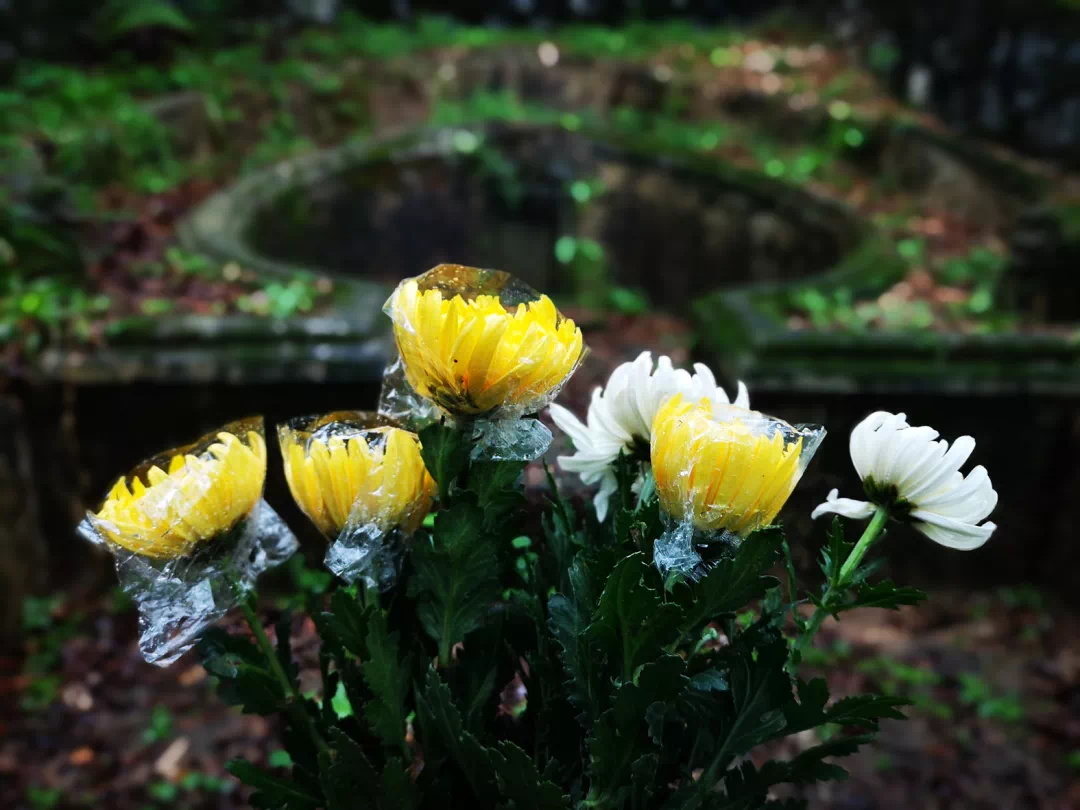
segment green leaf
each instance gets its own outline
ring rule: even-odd
[[[435,423],[421,430],[418,435],[422,445],[421,454],[426,467],[439,486],[440,497],[444,502],[448,498],[451,486],[468,463],[470,450],[467,432],[443,423]]]
[[[410,775],[408,769],[403,761],[395,757],[390,757],[384,766],[380,783],[380,790],[382,798],[379,810],[414,810],[422,805],[423,798],[420,789]],[[355,810],[355,802],[351,807]]]
[[[270,672],[269,663],[258,648],[248,640],[237,636],[232,636],[221,628],[211,627],[201,635],[197,648],[204,668],[219,679],[218,694],[229,705],[239,706],[244,713],[273,714],[284,704],[286,697],[280,683]]]
[[[504,798],[510,801],[514,810],[563,810],[570,807],[569,795],[563,795],[558,786],[550,781],[542,780],[532,757],[510,741],[500,741],[491,755],[500,792]]]
[[[292,616],[290,611],[284,611],[275,626],[275,631],[277,644],[276,653],[278,660],[291,683],[296,684],[298,677],[298,668],[293,660],[291,648],[291,634]]]
[[[786,723],[784,709],[792,700],[791,683],[784,669],[787,659],[787,646],[781,639],[755,650],[753,656],[748,649],[743,649],[734,664],[730,675],[733,716],[719,731],[717,737],[719,750],[705,778],[716,775],[716,768],[724,769],[733,758],[744,754],[757,745],[771,738],[784,728]]]
[[[603,687],[586,632],[594,610],[595,599],[591,586],[590,578],[582,560],[576,558],[569,573],[570,597],[558,593],[548,600],[548,629],[562,649],[561,657],[563,668],[569,679],[569,700],[581,710],[587,710],[588,719],[594,717],[601,709],[599,702]]]
[[[717,561],[705,577],[696,583],[679,585],[676,589],[676,597],[686,612],[684,626],[692,633],[723,614],[729,614],[743,608],[750,602],[763,596],[767,590],[778,585],[778,580],[765,574],[782,555],[783,531],[777,527],[770,527],[753,533],[741,543],[734,556]]]
[[[614,706],[600,715],[588,740],[589,757],[591,761],[592,781],[590,797],[596,805],[618,807],[624,804],[632,788],[631,766],[637,760],[656,751],[647,738],[644,713],[647,705],[635,683],[624,683],[617,692]],[[599,801],[601,795],[606,801]]]
[[[899,587],[894,585],[891,580],[885,580],[877,583],[861,585],[854,589],[854,597],[848,601],[842,602],[831,610],[834,614],[852,609],[864,607],[873,607],[897,610],[902,606],[916,605],[928,598],[925,593],[913,587]]]
[[[624,681],[632,678],[637,667],[659,656],[664,646],[678,638],[682,611],[676,604],[663,602],[659,592],[645,585],[643,579],[649,568],[642,553],[635,553],[621,560],[609,576],[590,624],[585,633],[599,645]]]
[[[906,717],[897,709],[910,704],[910,700],[886,695],[859,695],[842,699],[833,705],[826,713],[825,722],[863,726],[877,731],[879,719],[891,719],[902,720]]]
[[[423,687],[416,690],[417,723],[421,733],[420,740],[425,752],[425,758],[433,754],[433,759],[444,756],[455,764],[464,775],[477,798],[481,799],[486,806],[494,806],[498,795],[495,785],[495,774],[489,751],[472,734],[464,730],[460,711],[454,702],[448,688],[434,669],[429,669]]]
[[[611,806],[618,806],[626,797],[631,789],[633,763],[658,750],[649,739],[662,728],[667,705],[674,702],[690,683],[685,676],[685,663],[679,656],[669,655],[642,666],[633,682],[623,683],[617,691],[614,706],[603,713],[595,724],[588,742],[595,786]]]
[[[331,598],[331,611],[321,614],[321,622],[324,628],[331,633],[338,644],[356,656],[362,659],[367,657],[366,641],[368,630],[367,626],[370,609],[364,607],[350,590],[341,588],[334,592]]]
[[[389,747],[407,752],[405,740],[407,711],[406,702],[410,684],[410,656],[400,661],[398,632],[389,633],[384,612],[375,608],[369,615],[366,644],[369,657],[362,666],[362,674],[374,698],[363,706],[364,715],[373,732]]]
[[[526,505],[526,499],[518,484],[526,464],[522,462],[476,462],[471,465],[469,472],[468,489],[476,494],[479,505],[485,515],[485,529],[503,535],[512,533],[518,522],[517,518]]]
[[[712,691],[721,692],[728,691],[728,685],[727,680],[723,674],[718,670],[714,668],[710,668],[694,675],[690,680],[690,684],[692,688],[698,691]]]
[[[252,805],[269,810],[316,810],[324,805],[323,797],[295,780],[271,774],[242,759],[234,759],[226,764],[226,770],[245,784],[255,788],[257,792],[252,798]]]
[[[822,548],[821,568],[828,582],[834,586],[839,580],[840,572],[844,563],[855,545],[845,541],[844,526],[839,517],[834,517],[828,535],[828,545]]]
[[[490,605],[498,598],[500,591],[498,553],[492,536],[483,531],[484,516],[479,507],[467,501],[460,500],[447,509],[437,514],[431,539],[426,542],[421,537],[414,541],[413,552],[414,575],[409,584],[408,594],[419,601],[417,612],[424,629],[439,645],[440,663],[448,664],[452,647],[463,640],[466,635],[479,626]]]
[[[567,593],[569,584],[566,578],[576,551],[585,544],[585,534],[577,529],[577,516],[572,504],[559,494],[553,475],[545,463],[544,467],[550,489],[547,500],[551,507],[550,511],[545,511],[540,518],[546,542],[546,553],[541,556],[541,562],[549,585],[559,592]]]
[[[327,810],[353,810],[356,806],[377,802],[377,797],[373,789],[377,781],[377,774],[360,746],[339,728],[330,728],[327,740],[330,750],[319,755],[320,783],[326,796]]]

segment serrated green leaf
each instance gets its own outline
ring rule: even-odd
[[[417,612],[424,629],[439,646],[439,660],[444,665],[449,663],[450,650],[481,623],[491,604],[498,599],[500,588],[497,550],[491,536],[483,530],[484,518],[478,506],[467,501],[460,500],[437,515],[431,538],[426,541],[419,539],[413,545],[413,562],[415,573],[409,584],[408,594],[419,601]]]
[[[733,713],[717,733],[718,750],[701,780],[702,789],[709,790],[733,759],[744,754],[757,745],[773,737],[785,727],[785,709],[792,699],[791,683],[784,669],[787,659],[787,646],[781,639],[765,646],[756,648],[753,656],[746,647],[734,662],[730,676]]]
[[[509,801],[514,810],[564,810],[570,806],[568,795],[563,795],[557,785],[540,777],[532,757],[510,741],[500,741],[491,753],[499,789],[504,799]]]
[[[327,803],[327,810],[352,810],[363,803],[375,803],[378,799],[373,789],[377,782],[377,774],[360,745],[338,728],[330,728],[328,736],[329,751],[321,753],[319,758],[320,780]]]
[[[522,462],[476,462],[471,465],[469,472],[468,489],[477,496],[478,503],[485,516],[485,527],[490,531],[495,531],[503,535],[511,533],[517,521],[516,517],[526,505],[526,500],[518,484],[526,464]]]
[[[779,528],[771,527],[753,533],[742,542],[734,556],[717,561],[704,577],[696,583],[682,584],[676,588],[676,597],[686,612],[685,628],[699,632],[701,627],[720,616],[740,610],[753,600],[761,598],[767,590],[780,584],[775,578],[767,575],[767,571],[779,560],[782,554],[783,533]]]
[[[315,810],[323,806],[323,797],[294,780],[269,773],[244,760],[238,759],[226,763],[226,770],[245,784],[255,788],[259,792],[252,797],[252,805],[272,810]]]
[[[558,593],[548,600],[548,628],[562,649],[561,657],[563,668],[569,680],[569,699],[580,709],[592,708],[599,711],[598,699],[601,689],[599,677],[585,632],[592,615],[592,599],[586,594],[581,594],[575,589],[573,599]],[[586,580],[579,575],[573,579],[579,588],[587,589]]]
[[[229,705],[239,706],[244,713],[273,714],[282,706],[286,699],[282,686],[269,670],[269,663],[258,648],[248,640],[237,636],[232,636],[220,628],[213,627],[202,633],[197,648],[205,670],[219,679],[218,694]]]
[[[925,593],[913,587],[897,587],[889,580],[885,580],[878,583],[861,585],[855,589],[854,597],[850,600],[841,603],[833,608],[834,613],[862,607],[873,607],[898,610],[901,606],[916,605],[928,598]]]
[[[402,760],[392,757],[387,760],[382,773],[380,783],[380,789],[381,797],[380,810],[414,810],[422,805],[423,797],[420,790],[410,775],[408,769]]]
[[[372,730],[388,747],[407,752],[405,741],[407,708],[406,703],[410,681],[410,657],[400,660],[398,633],[388,631],[385,614],[377,608],[369,613],[366,643],[369,658],[362,664],[362,674],[373,696],[363,707],[364,716]]]
[[[464,729],[460,711],[453,700],[448,687],[440,678],[437,672],[431,668],[427,674],[423,686],[416,690],[416,718],[426,759],[430,751],[434,758],[442,756],[454,763],[464,775],[476,796],[487,806],[494,806],[498,796],[490,753],[474,736]]]
[[[440,498],[445,502],[448,498],[451,486],[468,463],[470,450],[470,445],[466,432],[450,425],[436,423],[423,428],[418,434],[422,447],[421,454],[426,467],[439,486]]]
[[[860,725],[877,731],[879,720],[884,719],[904,720],[905,716],[898,709],[911,703],[908,699],[885,695],[859,695],[845,698],[835,703],[825,714],[825,721],[845,725]]]
[[[632,678],[637,667],[659,656],[664,646],[678,638],[682,611],[676,604],[662,601],[660,593],[646,585],[643,579],[649,568],[642,553],[635,553],[621,560],[607,579],[598,604],[586,633],[608,657],[609,663],[624,680]]]
[[[647,738],[644,713],[646,706],[636,685],[629,682],[623,684],[616,694],[614,706],[600,715],[588,740],[589,757],[591,762],[592,780],[589,798],[596,805],[618,807],[624,804],[632,789],[631,765],[638,759],[656,751]]]
[[[368,615],[369,609],[364,607],[349,590],[343,588],[335,591],[331,598],[331,611],[321,615],[321,623],[334,637],[335,641],[351,653],[361,659],[367,656],[366,644]]]
[[[827,582],[835,586],[838,582],[841,569],[854,545],[845,540],[844,526],[839,517],[834,517],[828,533],[828,545],[822,548],[821,568],[826,578]]]

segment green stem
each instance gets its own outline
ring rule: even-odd
[[[330,753],[329,747],[319,732],[313,720],[302,704],[303,699],[297,686],[288,675],[277,656],[264,627],[246,595],[241,595],[240,604],[244,617],[260,648],[269,663],[270,668],[281,685],[286,696],[286,712],[298,727],[305,729],[319,753]],[[323,698],[330,699],[331,695]]]
[[[842,567],[836,585],[837,589],[843,589],[847,584],[848,580],[859,564],[871,544],[875,541],[888,520],[889,515],[888,508],[879,505],[875,513],[866,529]]]
[[[821,606],[816,608],[809,621],[797,640],[795,650],[800,654],[812,645],[813,639],[830,612],[830,608],[841,595],[846,591],[850,578],[869,548],[879,536],[889,517],[888,508],[879,505],[869,524],[844,563],[835,581],[827,584]]]

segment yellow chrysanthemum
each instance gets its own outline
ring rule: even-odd
[[[393,320],[395,337],[409,383],[417,392],[453,414],[467,416],[528,414],[545,406],[573,372],[584,352],[583,336],[572,320],[563,319],[547,295],[507,310],[497,295],[479,294],[472,296],[444,293],[445,286],[422,285],[414,278],[401,284],[388,304],[387,310]],[[420,278],[449,276],[452,272],[462,275],[474,269],[442,265]]]
[[[279,437],[287,482],[295,501],[323,534],[332,540],[338,536],[352,515],[355,525],[375,524],[383,532],[398,527],[410,532],[415,530],[430,509],[435,484],[423,464],[418,437],[411,432],[391,426],[363,427],[368,420],[363,414],[341,413],[313,420],[301,419],[279,427]]]
[[[784,423],[736,406],[688,402],[676,394],[659,409],[652,425],[651,460],[662,509],[672,517],[692,520],[696,528],[708,531],[726,530],[743,536],[772,522],[792,492],[823,432],[796,429]]]
[[[231,529],[251,512],[262,495],[266,469],[266,447],[261,433],[246,424],[229,427],[245,435],[245,440],[228,428],[216,434],[216,441],[201,443],[163,455],[162,462],[168,457],[167,470],[152,462],[145,471],[117,481],[98,512],[92,518],[95,527],[110,540],[125,549],[154,559],[171,559],[183,556]]]

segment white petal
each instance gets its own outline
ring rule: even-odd
[[[598,521],[603,522],[607,516],[610,497],[617,489],[617,481],[614,472],[609,469],[608,474],[601,482],[600,487],[593,500],[597,515]]]
[[[632,434],[618,422],[611,410],[609,401],[604,399],[598,388],[594,395],[589,409],[588,420],[590,430],[598,430],[628,445],[632,443],[633,439]]]
[[[923,498],[919,504],[920,509],[966,522],[977,523],[989,516],[997,504],[998,494],[993,488],[985,467],[979,465],[971,470],[965,479],[956,486],[932,498]]]
[[[927,455],[927,449],[937,434],[932,428],[922,427],[909,427],[896,432],[892,445],[891,458],[886,462],[881,475],[880,483],[896,484],[918,466],[920,458]]]
[[[906,445],[905,440],[907,424],[905,414],[897,414],[884,422],[873,437],[873,444],[875,448],[874,458],[871,464],[869,475],[876,481],[882,483],[887,483],[889,471],[897,457]]]
[[[838,497],[838,489],[833,489],[827,497],[826,501],[814,509],[811,516],[814,520],[825,514],[834,513],[852,519],[865,519],[871,517],[876,509],[874,505],[868,502]]]
[[[739,407],[749,409],[750,407],[750,402],[748,388],[742,381],[737,381],[737,395],[734,404]]]
[[[591,437],[585,425],[570,411],[557,403],[552,403],[549,408],[549,413],[556,426],[570,438],[576,448],[583,449],[592,446]]]
[[[891,418],[892,414],[880,410],[869,415],[852,430],[849,443],[850,456],[860,478],[865,480],[869,472],[874,459],[874,434],[887,419]]]
[[[558,464],[564,471],[580,475],[585,483],[595,483],[611,464],[612,458],[592,458],[576,455],[574,456],[561,456],[557,457]]]
[[[909,491],[901,493],[905,498],[915,504],[920,504],[920,497],[936,495],[949,481],[966,462],[975,448],[975,440],[969,436],[961,436],[953,444],[934,468],[926,480]]]
[[[983,545],[996,529],[996,525],[990,521],[980,526],[920,510],[911,513],[915,527],[930,539],[944,546],[959,550],[973,550]]]

